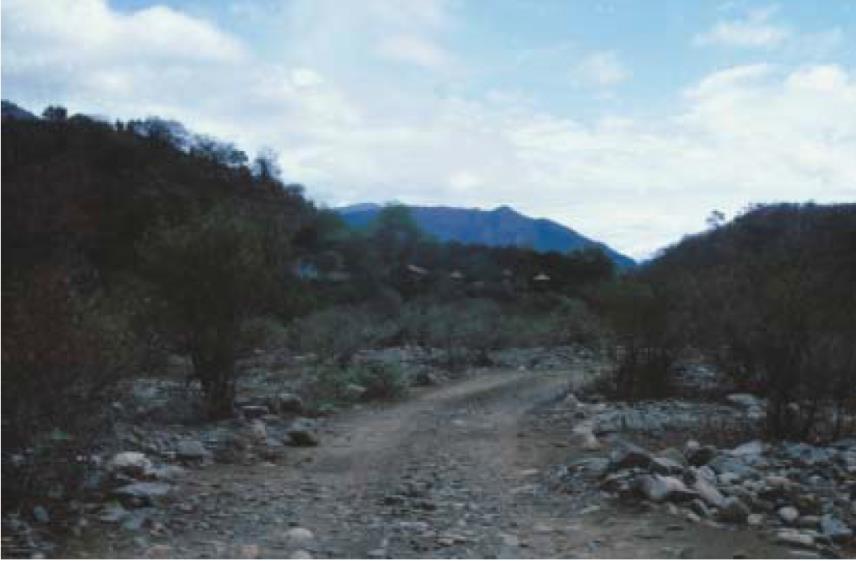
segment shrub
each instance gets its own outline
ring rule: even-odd
[[[246,350],[269,347],[278,347],[284,345],[288,339],[288,331],[284,325],[278,320],[272,317],[266,316],[257,316],[249,319],[243,322],[240,327],[240,340],[239,347]]]
[[[276,247],[267,246],[263,220],[256,217],[244,216],[239,208],[223,205],[198,214],[185,223],[173,226],[163,225],[151,231],[140,248],[145,274],[159,294],[161,318],[176,343],[190,354],[193,364],[193,376],[200,382],[207,401],[209,414],[213,418],[231,416],[234,396],[234,368],[237,357],[240,326],[264,302],[266,294],[272,293],[277,281],[272,261],[277,263]]]
[[[363,386],[366,390],[364,395],[366,399],[377,399],[386,400],[398,398],[405,394],[409,385],[408,380],[401,366],[397,364],[373,361],[352,368],[350,376],[357,385]]]
[[[336,365],[322,365],[315,368],[304,392],[316,409],[331,405],[351,402],[357,399],[394,399],[404,395],[408,387],[408,380],[400,365],[373,361],[359,365],[343,367]],[[357,396],[353,391],[356,387],[363,388]]]
[[[300,351],[316,354],[321,362],[332,362],[342,367],[347,365],[358,351],[373,347],[385,339],[389,338],[397,332],[398,326],[394,321],[381,319],[371,314],[364,308],[353,306],[335,306],[312,314],[294,321],[290,328],[295,345]]]

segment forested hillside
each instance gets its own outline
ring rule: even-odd
[[[642,394],[665,386],[671,371],[687,348],[701,350],[742,388],[762,393],[770,398],[766,427],[772,435],[804,439],[812,437],[837,437],[844,429],[843,424],[856,406],[854,386],[856,379],[856,204],[823,205],[807,204],[782,204],[754,207],[727,224],[715,223],[708,232],[690,237],[669,248],[626,281],[613,302],[621,331],[627,335],[625,352],[617,381],[625,392]]]
[[[284,326],[295,318],[334,306],[362,305],[379,299],[396,307],[409,300],[455,299],[511,302],[530,292],[575,295],[583,286],[611,276],[614,268],[604,254],[594,250],[570,255],[439,243],[424,236],[405,209],[387,208],[367,231],[353,232],[333,212],[320,210],[304,197],[301,186],[283,184],[272,158],[261,156],[252,161],[233,145],[191,133],[178,123],[152,118],[140,121],[106,123],[83,116],[68,117],[63,107],[49,107],[40,120],[11,104],[5,104],[3,127],[3,300],[4,431],[10,442],[27,440],[36,427],[60,427],[84,410],[120,377],[153,367],[151,362],[165,353],[188,353],[214,416],[231,414],[234,362],[248,347],[240,342],[247,323],[263,318]],[[401,326],[384,334],[390,341],[403,336]],[[328,313],[352,316],[351,309]],[[356,346],[377,343],[358,338]]]

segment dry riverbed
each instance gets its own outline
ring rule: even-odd
[[[581,557],[803,557],[813,553],[784,546],[749,528],[700,523],[644,502],[625,504],[606,495],[595,482],[575,487],[564,484],[568,464],[594,454],[572,437],[580,416],[564,397],[582,375],[568,370],[539,372],[502,370],[488,372],[439,387],[419,389],[401,403],[363,407],[336,415],[313,427],[320,444],[314,447],[289,447],[284,452],[259,461],[231,463],[213,462],[190,468],[171,482],[168,496],[152,500],[151,515],[137,526],[95,519],[78,531],[78,536],[62,544],[56,554],[80,557],[428,557],[432,558]]]

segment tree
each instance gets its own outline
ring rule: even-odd
[[[421,236],[419,228],[412,216],[410,209],[403,205],[388,205],[379,212],[370,229],[371,240],[384,259],[392,268],[399,268],[406,265],[406,261],[410,258]]]
[[[278,155],[272,148],[262,148],[252,163],[252,173],[258,178],[264,181],[277,181],[281,180],[282,170],[278,163]]]
[[[58,106],[48,106],[43,112],[42,116],[46,120],[56,122],[62,122],[66,120],[68,115],[66,107]]]
[[[240,325],[258,308],[276,281],[276,270],[270,266],[270,251],[265,246],[265,236],[259,220],[251,219],[230,205],[221,205],[198,215],[186,223],[154,230],[140,247],[149,278],[161,297],[161,312],[177,341],[191,355],[194,378],[199,380],[206,398],[210,417],[218,418],[231,415],[234,395],[234,368],[238,352],[237,343]]]

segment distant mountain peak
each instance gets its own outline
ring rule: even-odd
[[[422,230],[439,240],[491,246],[507,246],[528,247],[541,252],[555,251],[561,253],[590,248],[601,248],[620,269],[635,266],[633,260],[602,243],[588,238],[565,226],[550,220],[532,218],[520,213],[508,205],[502,205],[490,210],[442,206],[408,206],[416,222]],[[373,203],[364,203],[335,209],[351,227],[366,227],[383,207]]]

